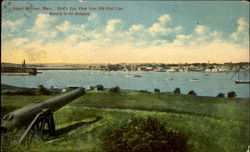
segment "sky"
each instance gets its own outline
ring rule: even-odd
[[[87,1],[83,0],[77,1],[6,1],[2,3],[1,62],[16,63],[21,63],[25,59],[27,63],[133,63],[194,63],[201,62],[219,63],[232,62],[249,62],[249,3],[242,1],[170,1]],[[26,7],[40,8],[40,10],[25,10]],[[76,15],[73,13],[85,13],[90,15]],[[51,10],[43,10],[44,7],[53,9]],[[79,7],[88,9],[79,11]],[[74,15],[68,15],[69,11]],[[100,11],[99,7],[105,9]],[[92,9],[97,7],[97,11]]]

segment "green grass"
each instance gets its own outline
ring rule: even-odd
[[[111,93],[104,91],[87,92],[87,94],[77,99],[54,113],[54,117],[56,125],[56,129],[59,135],[54,138],[49,138],[45,141],[39,140],[27,143],[21,146],[16,145],[15,142],[20,136],[22,131],[11,132],[2,136],[3,149],[7,151],[101,151],[100,146],[103,132],[108,126],[110,129],[114,128],[123,121],[129,120],[133,117],[144,118],[149,116],[156,118],[165,123],[165,126],[184,133],[189,136],[188,144],[193,147],[193,151],[202,152],[245,152],[248,144],[248,101],[236,99],[214,98],[202,97],[182,96],[167,94],[152,94],[133,92]],[[1,106],[8,111],[16,109],[39,100],[43,100],[52,96],[2,96],[2,101]]]
[[[27,105],[32,104],[36,102],[42,101],[46,99],[53,97],[51,96],[27,96],[23,95],[13,96],[2,95],[1,98],[1,119],[4,115],[5,114],[15,110]]]

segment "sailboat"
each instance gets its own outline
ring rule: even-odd
[[[235,80],[235,83],[250,83],[250,80]]]
[[[250,83],[250,80],[248,79],[240,79],[240,70],[239,70],[231,77],[234,77],[237,73],[238,75],[238,79],[236,80],[235,81],[236,84],[241,83]],[[250,78],[248,77],[250,76],[247,77],[247,72],[249,74],[250,71],[249,70],[245,70],[243,71],[246,78]]]
[[[138,74],[135,74],[134,77],[141,77],[140,73],[141,69],[138,69]]]

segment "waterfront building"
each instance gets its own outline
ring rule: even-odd
[[[7,67],[1,66],[1,73],[16,73],[25,74],[29,74],[36,75],[37,73],[37,72],[36,68],[27,68],[25,61],[24,59],[22,66],[20,67]]]

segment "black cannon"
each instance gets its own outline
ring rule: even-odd
[[[19,142],[21,143],[25,137],[31,129],[35,129],[40,132],[45,132],[49,134],[50,135],[54,135],[55,133],[55,126],[53,117],[53,113],[70,102],[82,95],[85,94],[85,90],[82,88],[78,88],[74,90],[66,93],[62,95],[49,99],[42,102],[29,105],[17,110],[5,115],[1,121],[1,132],[5,132],[10,131],[16,128],[20,128],[26,125],[26,124],[30,124],[23,135],[20,139]],[[45,128],[46,124],[48,129],[46,131]]]

